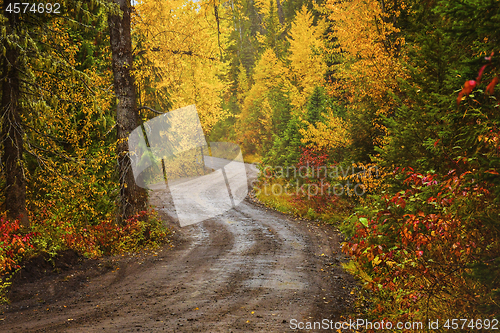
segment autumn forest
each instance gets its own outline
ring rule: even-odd
[[[369,318],[399,321],[457,318],[500,320],[500,96],[498,83],[500,66],[500,3],[495,0],[168,0],[91,0],[63,0],[56,4],[41,2],[32,7],[4,0],[2,6],[0,44],[0,145],[1,149],[0,194],[0,296],[6,303],[9,280],[27,259],[41,253],[53,255],[69,248],[91,259],[161,246],[171,233],[148,202],[148,192],[136,185],[130,166],[127,137],[137,126],[159,115],[194,103],[208,142],[232,142],[240,145],[246,163],[256,163],[261,173],[253,188],[258,201],[287,215],[338,226],[343,235],[342,252],[351,259],[342,267],[358,280],[357,301],[352,311]]]

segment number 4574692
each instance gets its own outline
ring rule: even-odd
[[[448,330],[458,330],[458,329],[462,330],[466,329],[473,330],[499,330],[500,326],[498,325],[499,321],[496,319],[455,319],[447,319],[443,327]]]
[[[21,13],[32,13],[36,14],[49,13],[60,14],[60,3],[20,3],[9,3],[6,9],[6,12],[18,14]]]

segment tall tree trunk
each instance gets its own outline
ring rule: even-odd
[[[282,28],[284,24],[284,14],[282,6],[280,0],[276,0],[278,16],[280,25]]]
[[[1,117],[1,132],[0,136],[3,146],[2,165],[5,176],[5,197],[4,208],[7,212],[8,219],[19,219],[23,227],[29,227],[29,221],[26,206],[26,182],[23,170],[23,130],[21,125],[20,110],[19,51],[16,45],[9,44],[4,38],[5,55],[2,59],[2,95],[0,107]],[[3,7],[4,11],[4,15],[8,17],[7,35],[12,37],[16,35],[17,19],[17,15],[6,11]],[[4,7],[9,3],[6,0]]]
[[[119,6],[124,15],[109,15],[108,22],[110,33],[110,40],[112,55],[112,67],[114,78],[114,89],[117,100],[117,115],[116,119],[118,142],[117,150],[118,160],[118,168],[120,180],[120,203],[119,220],[122,221],[128,217],[146,209],[148,200],[146,190],[138,186],[135,181],[128,152],[128,136],[138,125],[138,113],[136,105],[136,93],[133,78],[131,73],[132,67],[131,19],[131,9],[130,0],[114,0]]]

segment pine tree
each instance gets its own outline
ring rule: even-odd
[[[46,128],[52,128],[53,118],[46,122],[36,115],[57,105],[62,99],[55,86],[46,86],[48,77],[68,82],[78,81],[82,90],[90,92],[90,77],[74,63],[74,48],[65,49],[56,43],[60,36],[58,32],[62,23],[69,25],[68,30],[84,29],[94,19],[99,8],[110,9],[107,1],[93,1],[89,3],[67,0],[60,6],[77,19],[69,21],[66,16],[50,15],[40,15],[30,11],[15,13],[15,1],[4,1],[2,9],[2,36],[3,52],[1,56],[2,74],[6,79],[2,81],[2,106],[1,142],[3,146],[2,171],[5,176],[5,198],[3,205],[10,218],[17,218],[22,215],[21,221],[25,228],[28,224],[28,213],[26,201],[26,190],[27,178],[33,171],[32,165],[51,166],[54,157],[63,145],[60,140],[55,140]],[[43,137],[46,143],[51,142],[48,146],[39,145],[39,138]]]
[[[3,75],[0,110],[2,118],[0,139],[3,144],[2,165],[5,176],[5,197],[4,208],[7,212],[9,218],[19,219],[25,228],[29,225],[26,203],[26,182],[23,167],[23,130],[20,117],[21,111],[21,92],[20,73],[27,67],[26,58],[21,56],[19,46],[25,43],[26,37],[22,33],[22,28],[18,14],[7,10],[15,1],[4,1],[3,5],[4,23],[6,27],[3,37],[2,77]]]
[[[285,42],[283,37],[284,29],[283,22],[280,22],[280,17],[278,11],[277,4],[280,1],[272,0],[256,0],[256,4],[259,9],[259,13],[261,17],[264,33],[256,36],[263,50],[270,49],[274,51],[278,58],[280,58],[284,55],[285,47]]]
[[[324,120],[324,114],[326,113],[327,105],[327,99],[325,95],[324,88],[320,87],[316,87],[313,91],[311,95],[307,104],[307,122],[312,124],[316,124],[316,123]]]
[[[302,142],[302,135],[299,130],[303,125],[299,118],[299,115],[292,113],[289,120],[284,127],[284,131],[278,135],[274,134],[272,137],[273,141],[272,146],[266,153],[263,160],[263,164],[275,167],[280,166],[282,167],[293,166],[297,164],[302,150],[305,146]]]

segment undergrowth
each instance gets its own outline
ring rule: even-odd
[[[167,242],[170,231],[163,224],[156,212],[152,211],[144,211],[127,219],[123,225],[118,225],[112,220],[105,220],[95,225],[87,225],[72,223],[72,221],[62,221],[51,217],[48,213],[32,218],[32,223],[28,232],[22,231],[18,220],[11,222],[1,216],[0,220],[0,303],[8,303],[7,292],[13,276],[22,266],[24,261],[32,257],[45,253],[52,257],[65,250],[72,249],[88,258],[93,258],[130,252],[135,252],[146,249],[155,249]]]

